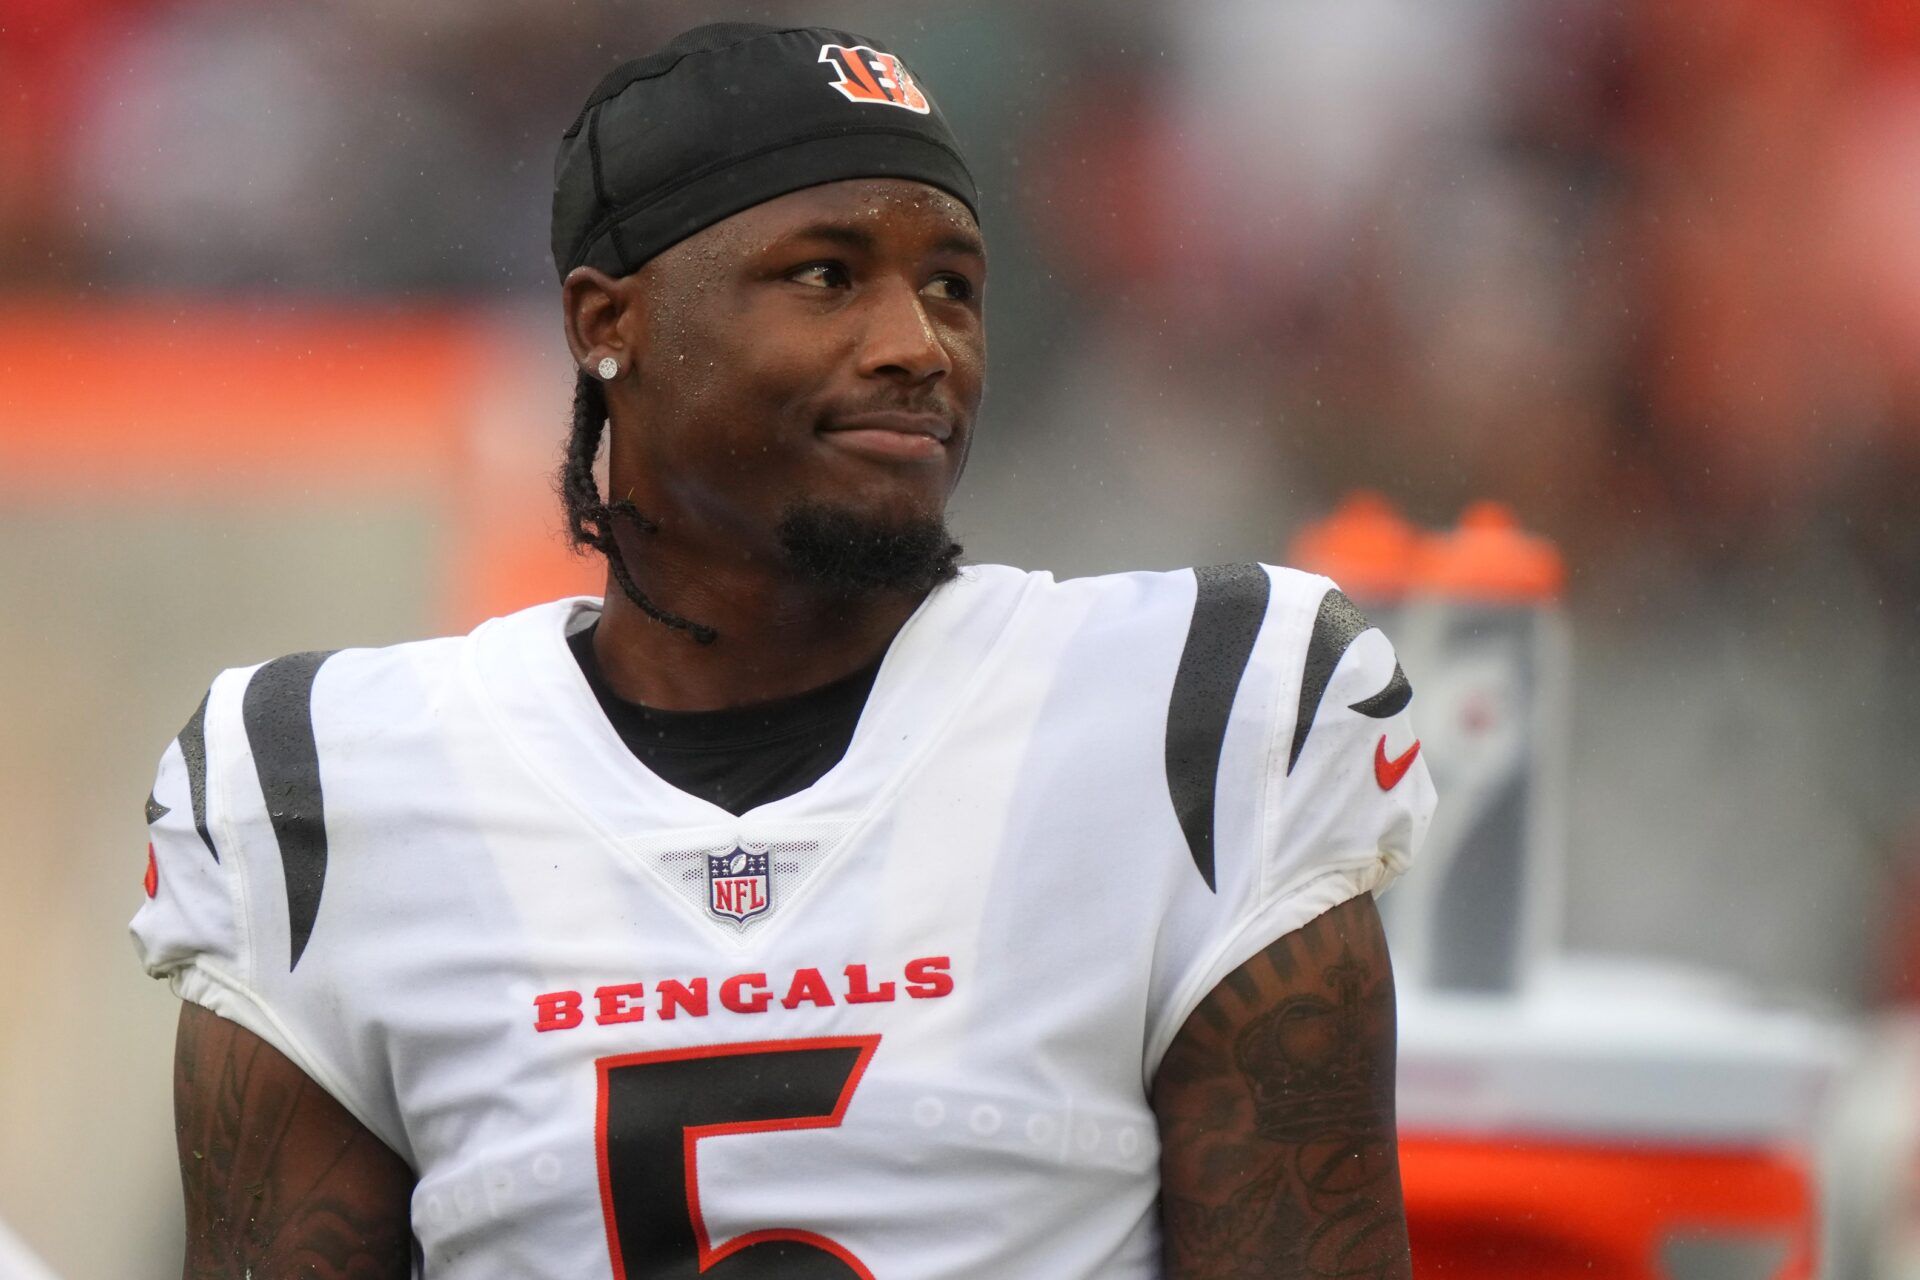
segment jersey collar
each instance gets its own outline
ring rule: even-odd
[[[976,685],[987,677],[1034,578],[1002,566],[968,566],[955,580],[933,590],[906,622],[888,649],[845,756],[812,786],[738,815],[670,786],[633,756],[606,717],[564,639],[585,613],[602,607],[599,597],[566,598],[490,621],[473,633],[468,671],[475,695],[510,748],[548,788],[615,840],[673,829],[743,834],[793,823],[854,820],[870,811],[921,767]]]

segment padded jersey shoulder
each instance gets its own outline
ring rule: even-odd
[[[248,743],[257,755],[264,742],[272,755],[294,750],[312,733],[330,754],[344,753],[342,760],[385,749],[405,749],[410,735],[433,728],[452,705],[466,698],[471,654],[490,636],[525,651],[529,637],[551,630],[556,637],[576,602],[567,598],[487,620],[470,633],[408,641],[385,646],[318,650],[289,654],[235,673],[244,683],[241,721]]]
[[[1318,719],[1319,703],[1342,659],[1370,624],[1329,578],[1285,567],[1247,562],[1163,571],[1119,573],[1040,584],[1036,607],[1076,627],[1082,658],[1110,671],[1115,695],[1150,699],[1165,708],[1164,768],[1167,791],[1195,869],[1210,891],[1216,887],[1217,817],[1231,722],[1251,725],[1253,742],[1272,742],[1272,771],[1292,772]],[[1381,690],[1382,709],[1392,712],[1404,707],[1404,679],[1395,667],[1395,683]],[[1255,773],[1230,790],[1241,795],[1263,775]]]
[[[1257,621],[1264,616],[1270,603],[1287,610],[1315,603],[1333,584],[1325,577],[1286,567],[1251,561],[1231,564],[1120,572],[1057,580],[1043,571],[1026,575],[1040,580],[1036,597],[1043,606],[1076,607],[1110,626],[1186,624],[1198,606],[1203,612],[1225,608],[1236,614],[1250,614]]]
[[[416,747],[420,734],[434,730],[448,705],[462,696],[464,656],[471,637],[461,636],[408,642],[384,647],[305,651],[278,657],[242,673],[239,726],[254,763],[271,814],[318,790],[322,758],[330,770],[364,765],[387,767],[395,755]]]
[[[229,760],[230,828],[244,845],[276,856],[284,886],[288,941],[287,968],[298,968],[319,918],[332,850],[330,831],[338,826],[343,803],[365,805],[367,797],[405,792],[354,784],[367,777],[403,777],[442,727],[444,708],[460,695],[463,652],[471,637],[459,636],[408,642],[385,647],[302,651],[222,675],[238,687],[238,714],[218,719],[240,741],[216,744],[215,754]]]

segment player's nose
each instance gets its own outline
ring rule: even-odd
[[[914,385],[932,382],[949,374],[953,368],[951,357],[920,297],[905,281],[877,285],[871,294],[860,356],[860,373],[864,376]]]

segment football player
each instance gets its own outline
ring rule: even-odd
[[[701,27],[604,78],[560,143],[552,228],[566,338],[580,372],[561,488],[574,539],[606,557],[609,589],[493,620],[457,639],[289,656],[220,675],[162,760],[148,806],[154,852],[134,933],[146,967],[182,996],[175,1098],[191,1277],[842,1279],[1407,1276],[1410,1263],[1396,1167],[1392,983],[1372,898],[1414,855],[1433,803],[1392,648],[1326,579],[1258,564],[1065,581],[999,566],[960,567],[942,512],[965,463],[983,382],[986,263],[972,178],[940,111],[895,53],[844,31],[729,24]]]

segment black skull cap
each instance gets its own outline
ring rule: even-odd
[[[889,177],[921,181],[951,193],[978,216],[977,188],[943,114],[897,57],[862,36],[827,28],[715,22],[686,31],[655,53],[624,63],[602,78],[563,137],[556,161],[551,250],[561,278],[581,264],[624,276],[669,246],[733,214],[796,189],[850,178]]]

